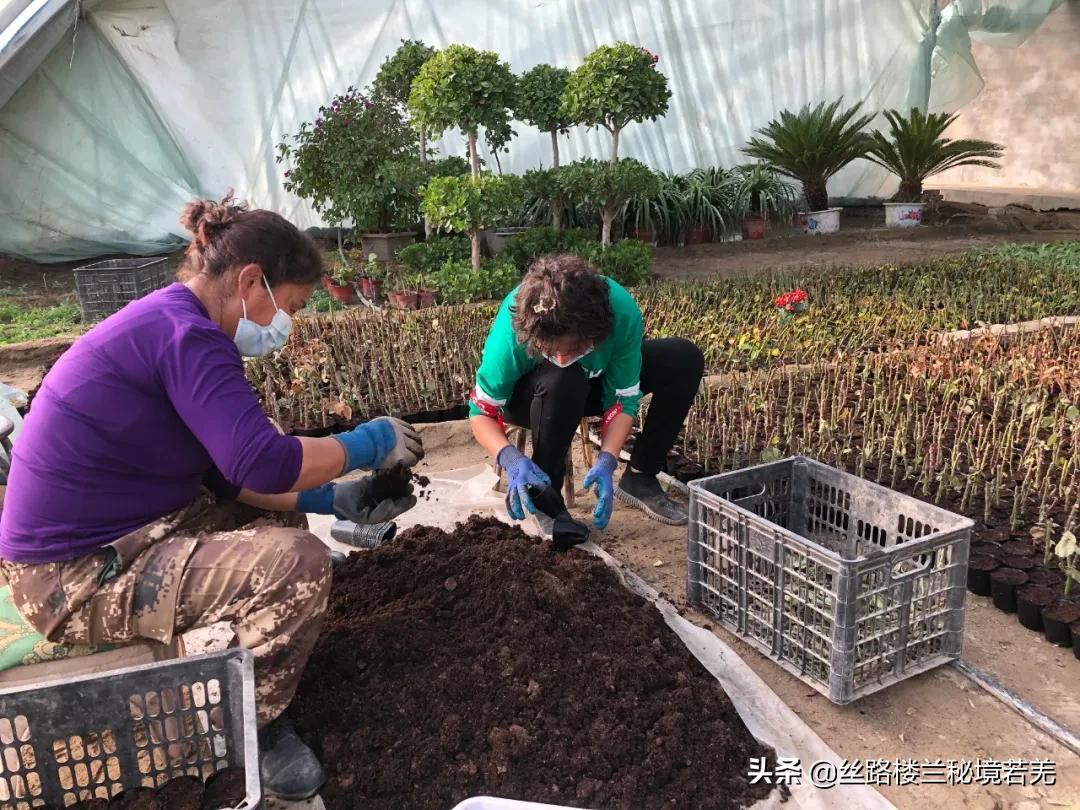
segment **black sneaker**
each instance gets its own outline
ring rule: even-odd
[[[684,525],[688,523],[688,508],[667,496],[656,477],[642,473],[631,471],[628,467],[615,488],[615,495],[619,500],[644,512],[649,518],[668,525]]]
[[[299,801],[310,798],[316,794],[326,781],[326,774],[313,751],[304,743],[296,732],[291,722],[283,718],[279,718],[258,733],[260,776],[264,793],[286,801]]]

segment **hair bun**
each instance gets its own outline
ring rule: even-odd
[[[197,199],[185,205],[179,219],[180,224],[193,235],[195,242],[201,246],[207,244],[209,234],[232,223],[247,209],[247,203],[235,201],[231,189],[219,202],[207,199]]]

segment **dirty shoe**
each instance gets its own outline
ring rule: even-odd
[[[538,509],[532,516],[532,520],[539,531],[541,537],[549,540],[553,539],[554,533],[553,529],[555,520]]]
[[[684,525],[689,521],[687,508],[667,496],[656,477],[628,469],[624,473],[615,489],[615,495],[619,500],[644,512],[649,518],[668,525]]]
[[[314,752],[302,741],[289,721],[280,717],[258,733],[260,776],[264,793],[286,801],[299,801],[314,796],[326,781],[326,775]]]

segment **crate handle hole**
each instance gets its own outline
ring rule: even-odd
[[[931,553],[924,553],[896,561],[892,568],[892,577],[893,581],[905,579],[923,572],[927,570],[931,564],[933,556]]]

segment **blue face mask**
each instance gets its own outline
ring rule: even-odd
[[[590,345],[586,350],[567,361],[562,362],[558,360],[553,356],[545,355],[545,359],[560,368],[566,368],[582,359],[586,356],[594,349]]]
[[[263,280],[276,311],[270,323],[264,326],[247,319],[246,302],[242,300],[243,314],[237,325],[234,340],[242,356],[251,358],[264,356],[284,346],[288,339],[292,325],[292,318],[288,313],[277,307],[276,301],[264,275]]]

